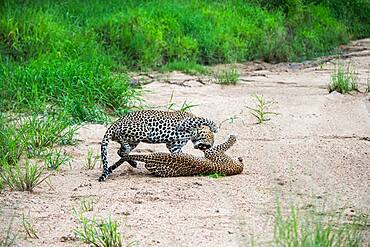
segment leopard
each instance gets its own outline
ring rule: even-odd
[[[240,157],[236,160],[233,159],[225,153],[229,148],[235,144],[236,140],[236,135],[231,135],[225,142],[208,149],[203,149],[204,157],[199,157],[185,153],[178,153],[174,154],[168,153],[137,154],[125,155],[121,155],[121,159],[117,162],[123,162],[129,160],[141,161],[145,163],[145,167],[152,175],[160,177],[173,177],[184,176],[207,175],[216,173],[220,175],[227,176],[234,175],[242,173],[244,166],[242,157]]]
[[[204,150],[211,148],[214,142],[214,133],[218,132],[218,126],[211,120],[203,117],[199,117],[189,112],[179,111],[149,110],[140,110],[130,112],[117,120],[107,129],[101,142],[101,156],[103,172],[98,181],[102,182],[106,180],[118,166],[124,162],[117,162],[113,165],[109,167],[108,160],[108,145],[111,140],[121,144],[117,153],[121,156],[126,155],[136,148],[140,142],[149,143],[165,143],[168,150],[173,154],[182,153],[182,149],[191,139],[195,149]],[[133,167],[137,167],[137,162],[133,160],[125,160]]]

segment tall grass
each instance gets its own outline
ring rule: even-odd
[[[129,79],[125,73],[127,70],[160,69],[170,70],[179,69],[194,73],[202,72],[200,65],[205,65],[259,59],[270,61],[288,61],[304,59],[330,52],[340,44],[347,42],[352,37],[370,36],[369,15],[370,4],[367,0],[347,1],[341,5],[339,0],[332,1],[316,0],[282,0],[276,1],[254,0],[202,1],[198,0],[180,1],[161,0],[157,1],[129,0],[89,1],[89,4],[75,0],[67,0],[62,2],[55,0],[15,1],[5,0],[0,8],[0,107],[3,112],[7,111],[20,112],[31,111],[39,113],[51,110],[65,111],[72,118],[73,122],[87,121],[101,123],[110,121],[109,115],[126,113],[139,98],[140,92],[129,85]]]

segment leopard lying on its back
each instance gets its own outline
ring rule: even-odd
[[[145,167],[154,175],[163,177],[186,176],[191,176],[201,174],[208,175],[206,174],[218,173],[224,175],[231,175],[240,174],[243,170],[242,158],[238,157],[238,161],[234,160],[224,153],[236,142],[236,137],[232,134],[227,141],[209,149],[203,151],[206,157],[197,157],[189,154],[181,153],[176,154],[164,153],[156,153],[145,155],[122,155],[119,162],[123,162],[129,160],[133,160],[145,162]]]
[[[201,149],[205,149],[210,148],[213,144],[213,132],[217,132],[218,128],[214,122],[205,118],[197,117],[190,113],[178,111],[169,112],[156,110],[143,110],[130,113],[119,119],[109,127],[105,134],[101,143],[101,155],[103,167],[103,172],[98,181],[104,181],[112,172],[116,168],[124,162],[119,162],[108,168],[107,148],[109,141],[112,140],[122,144],[118,153],[120,156],[129,154],[140,142],[153,143],[165,143],[171,153],[181,153],[184,145],[190,140],[194,143],[194,148]],[[136,162],[128,158],[127,162],[134,167],[136,167]],[[200,129],[203,126],[207,126],[208,130]]]

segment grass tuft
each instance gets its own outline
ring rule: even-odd
[[[358,91],[358,82],[359,80],[357,74],[352,68],[350,64],[344,65],[342,63],[338,62],[335,67],[334,71],[331,75],[330,82],[328,86],[329,92],[338,91],[336,92],[343,93],[348,93],[352,91]]]
[[[225,69],[216,73],[215,78],[216,76],[216,82],[223,85],[235,85],[239,81],[239,77],[240,75],[237,69],[236,68],[232,68],[230,69]]]
[[[81,214],[80,215],[79,219],[81,226],[73,230],[77,238],[84,242],[93,246],[106,247],[119,247],[123,246],[121,234],[118,229],[118,223],[110,218],[107,220],[97,220],[94,218],[90,220]]]
[[[96,153],[91,149],[89,149],[87,154],[83,168],[86,170],[91,170],[95,168],[96,164],[100,162],[100,154]]]
[[[27,237],[34,239],[39,239],[39,237],[36,230],[32,224],[31,221],[30,216],[26,217],[25,214],[22,214],[22,225],[26,233]]]
[[[44,169],[36,164],[31,164],[29,160],[26,160],[25,165],[21,166],[18,162],[11,166],[9,164],[5,163],[2,164],[0,175],[0,178],[4,184],[5,184],[13,190],[23,191],[27,191],[32,192],[35,187],[36,187],[44,181],[50,176],[48,175],[44,175]]]
[[[302,218],[297,209],[292,207],[288,216],[284,217],[283,216],[279,205],[277,208],[275,219],[274,240],[272,246],[280,247],[308,247],[312,246],[329,247],[345,247],[349,246],[354,247],[358,247],[362,246],[363,235],[362,232],[362,226],[366,225],[367,218],[365,217],[356,218],[347,223],[342,224],[338,224],[330,220],[326,221],[321,217],[315,217],[313,214],[306,218]]]
[[[50,152],[50,153],[46,155],[44,162],[45,166],[46,167],[51,170],[54,170],[59,171],[61,166],[64,165],[70,164],[71,158],[68,154],[64,153],[63,154],[61,150],[55,150],[57,151]]]
[[[86,198],[81,201],[80,208],[82,212],[88,212],[93,211],[94,205],[94,201],[92,199]]]

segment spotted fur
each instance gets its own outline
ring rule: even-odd
[[[198,117],[190,113],[178,111],[171,111],[171,112],[155,110],[143,110],[129,113],[118,120],[109,127],[104,136],[101,143],[101,155],[103,167],[103,172],[98,181],[103,181],[122,163],[118,162],[114,165],[108,168],[107,148],[110,140],[118,142],[121,146],[118,152],[120,156],[129,154],[140,142],[151,143],[165,143],[169,151],[174,154],[182,152],[182,148],[190,139],[194,144],[194,148],[203,149],[210,148],[213,144],[213,135],[206,134],[219,131],[216,124],[209,119]],[[136,167],[136,162],[132,160],[126,160],[131,166]],[[202,130],[201,126],[208,126],[210,131],[206,131]]]
[[[236,137],[232,135],[227,141],[209,149],[203,150],[205,157],[197,157],[189,154],[181,153],[176,154],[164,153],[156,153],[145,155],[123,155],[119,162],[123,162],[126,160],[133,160],[145,162],[145,167],[154,175],[163,177],[186,176],[191,176],[201,174],[208,175],[206,174],[218,173],[224,175],[231,175],[240,174],[243,170],[242,158],[239,157],[237,161],[229,157],[225,152],[227,150],[236,142]]]

